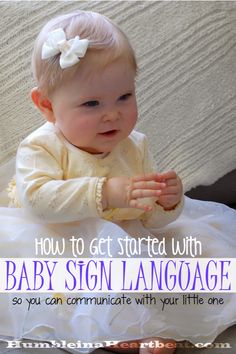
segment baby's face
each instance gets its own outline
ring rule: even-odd
[[[118,143],[129,135],[134,128],[137,118],[137,108],[135,92],[135,73],[131,66],[123,61],[119,60],[107,66],[104,70],[86,77],[81,77],[77,74],[73,79],[64,84],[55,91],[51,100],[55,120],[57,126],[69,142],[75,146],[83,150],[93,154],[106,152],[110,152]]]

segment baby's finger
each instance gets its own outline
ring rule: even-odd
[[[129,206],[132,208],[134,208],[146,211],[151,211],[152,209],[152,207],[151,206],[146,204],[142,204],[135,199],[131,199],[133,200],[130,200]]]
[[[157,197],[161,195],[162,191],[160,190],[153,190],[139,189],[135,189],[130,192],[130,199],[137,198],[155,197]]]
[[[161,191],[161,195],[169,195],[173,194],[174,195],[178,195],[180,194],[180,190],[179,190],[178,186],[169,186],[167,187]]]
[[[165,181],[166,186],[177,186],[178,185],[178,181],[175,177],[175,179],[169,179]]]
[[[153,181],[140,181],[136,182],[133,182],[132,187],[132,189],[153,189],[157,190],[158,189],[162,189],[166,187],[166,183],[160,183]]]
[[[164,206],[166,208],[171,207],[177,204],[178,204],[179,200],[179,198],[177,196],[173,195],[163,195],[162,197],[161,195],[158,201],[159,204]]]
[[[161,181],[159,182],[171,179],[176,179],[177,177],[177,175],[175,171],[171,170],[166,172],[156,174],[156,181]]]
[[[157,173],[149,173],[151,174],[144,175],[140,175],[132,177],[132,182],[147,181],[155,181],[156,179]]]

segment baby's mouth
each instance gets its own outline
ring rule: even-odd
[[[112,137],[115,136],[118,132],[118,130],[111,130],[101,133],[98,134],[100,135],[108,137]]]

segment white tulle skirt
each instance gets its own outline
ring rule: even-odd
[[[202,305],[185,305],[166,306],[162,309],[161,303],[154,305],[137,305],[134,301],[128,305],[104,305],[84,304],[68,306],[65,300],[72,295],[68,293],[61,295],[64,299],[63,305],[48,306],[42,300],[40,305],[31,306],[29,310],[26,301],[21,305],[13,305],[13,297],[18,296],[25,298],[36,297],[36,294],[0,294],[0,336],[10,336],[16,338],[26,338],[38,340],[63,340],[67,342],[95,343],[95,346],[110,340],[119,341],[132,340],[156,336],[181,340],[188,340],[194,343],[208,343],[213,341],[219,333],[236,322],[236,294],[220,294],[224,301],[222,305],[207,305],[208,294],[200,295],[207,300]],[[44,225],[31,220],[22,209],[1,207],[0,220],[0,257],[35,257],[35,239],[42,237],[51,237],[56,240],[82,234],[87,245],[94,237],[101,238],[111,234],[114,240],[117,237],[146,236],[151,234],[155,237],[165,237],[168,249],[168,239],[175,237],[176,239],[191,235],[201,241],[203,246],[203,257],[236,257],[236,211],[217,203],[196,201],[185,197],[185,205],[182,215],[174,222],[160,230],[146,230],[139,221],[127,221],[117,224],[99,219],[88,219],[78,223],[55,225],[57,224]],[[86,294],[82,293],[75,296],[83,296],[106,297],[110,294]],[[111,250],[113,257],[117,256],[118,248],[115,241]],[[67,244],[63,257],[71,257],[71,249]],[[141,257],[147,257],[147,248],[143,246]],[[178,296],[170,294],[152,294],[158,297]],[[42,299],[53,294],[38,294]],[[93,348],[83,349],[77,351],[90,352]],[[120,293],[109,296],[119,297]],[[90,257],[88,253],[83,257]],[[130,297],[138,295],[129,294]]]

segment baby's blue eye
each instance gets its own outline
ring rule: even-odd
[[[119,100],[124,101],[130,98],[132,95],[131,93],[126,93],[128,94],[125,94],[119,97]]]
[[[95,100],[94,101],[90,101],[83,103],[83,106],[90,107],[94,107],[99,105],[99,102]]]

